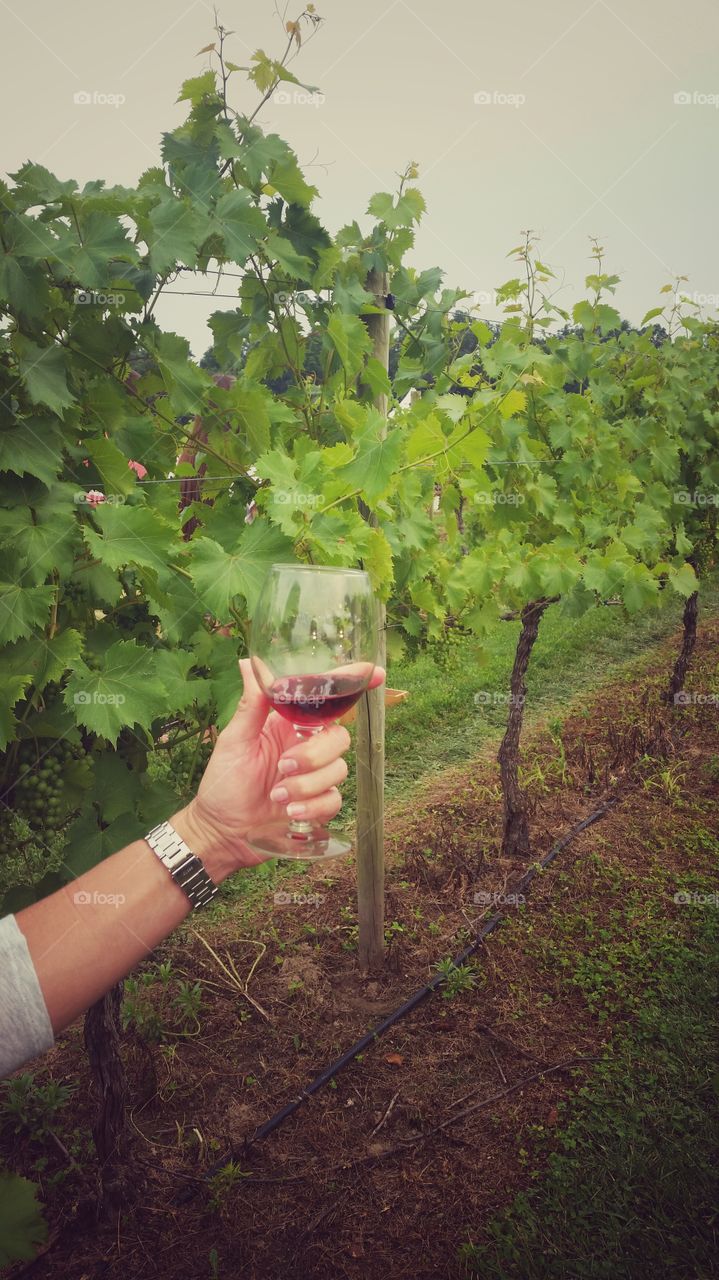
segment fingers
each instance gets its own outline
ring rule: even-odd
[[[385,682],[386,678],[386,672],[384,668],[377,665],[374,670],[368,686],[370,689],[375,688]]]
[[[335,760],[349,748],[351,739],[347,729],[336,723],[302,743],[294,745],[284,752],[278,763],[278,771],[284,780],[293,774],[305,773],[321,768]]]
[[[302,802],[302,812],[291,813],[287,814],[291,818],[295,817],[314,822],[327,823],[339,813],[342,803],[342,797],[335,787],[317,796]]]
[[[340,785],[347,778],[348,768],[345,760],[340,757],[323,767],[310,772],[281,778],[270,793],[270,799],[275,802],[288,805],[288,813],[290,817],[298,816],[294,810],[295,803],[305,801]]]

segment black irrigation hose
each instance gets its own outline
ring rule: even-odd
[[[438,974],[418,990],[371,1031],[364,1034],[354,1045],[321,1071],[299,1095],[258,1128],[251,1137],[244,1140],[245,1151],[274,1131],[308,1099],[316,1093],[365,1049],[417,1006],[447,978],[442,974]],[[514,888],[519,893],[529,886],[540,870],[544,870],[570,842],[586,828],[604,816],[619,800],[615,795],[586,818],[576,824],[556,842],[541,861],[526,872]],[[485,922],[474,939],[451,963],[457,969],[478,949],[484,939],[506,920],[506,916],[498,913]],[[199,1186],[188,1186],[175,1196],[174,1204],[181,1205],[189,1202],[199,1191]],[[202,1182],[208,1182],[228,1162],[225,1158],[214,1163],[203,1176]]]

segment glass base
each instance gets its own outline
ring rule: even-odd
[[[245,841],[255,852],[277,858],[313,862],[323,861],[348,854],[352,848],[352,842],[342,832],[330,831],[327,827],[306,823],[296,823],[304,830],[294,830],[291,823],[275,822],[252,828],[245,837]]]

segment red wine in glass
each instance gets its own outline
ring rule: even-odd
[[[328,673],[317,675],[296,675],[277,678],[267,693],[274,709],[297,727],[323,727],[343,716],[357,701],[366,687],[367,680],[362,675],[350,676]]]
[[[252,620],[250,649],[254,673],[274,709],[293,725],[301,740],[323,731],[356,703],[370,683],[377,657],[379,641],[377,610],[368,575],[364,571],[330,566],[274,564],[269,571]],[[316,861],[348,853],[352,846],[348,837],[310,821],[288,820],[252,828],[246,838],[253,850],[276,857]]]

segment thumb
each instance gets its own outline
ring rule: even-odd
[[[250,744],[256,740],[260,733],[271,709],[271,705],[262,690],[256,678],[250,658],[239,659],[240,672],[243,682],[243,693],[236,711],[225,732],[235,746]]]

